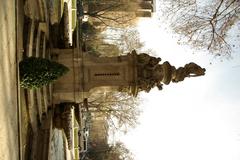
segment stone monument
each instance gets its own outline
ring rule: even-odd
[[[171,82],[176,83],[182,81],[187,77],[201,76],[205,74],[205,69],[192,62],[182,67],[176,68],[167,61],[159,65],[161,58],[157,58],[144,53],[137,54],[135,50],[128,54],[116,57],[96,57],[85,54],[79,58],[75,56],[76,49],[62,49],[60,50],[54,50],[53,53],[57,55],[55,60],[63,64],[69,68],[70,72],[65,75],[57,81],[55,83],[53,97],[55,104],[62,102],[72,102],[76,103],[81,102],[91,94],[97,88],[107,88],[111,90],[115,90],[127,92],[135,97],[141,91],[149,92],[152,88],[157,87],[160,91],[163,85],[167,85]]]

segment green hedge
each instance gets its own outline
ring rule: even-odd
[[[63,65],[53,61],[48,60],[48,59],[32,57],[28,57],[20,62],[19,66],[20,70],[20,86],[24,88],[30,89],[39,88],[52,82],[60,77],[69,71],[69,69]]]

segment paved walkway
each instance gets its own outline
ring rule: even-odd
[[[46,97],[44,93],[49,89],[48,88],[44,88],[38,92],[44,94],[36,97],[30,96],[29,91],[27,92],[28,98],[25,97],[25,93],[23,89],[20,90],[21,114],[20,112],[21,124],[21,134],[19,134],[18,125],[18,92],[17,85],[16,42],[16,23],[15,5],[16,0],[4,0],[0,0],[0,41],[1,39],[0,48],[0,160],[18,160],[20,155],[24,159],[32,153],[27,153],[27,148],[29,135],[28,131],[29,123],[30,121],[32,131],[35,136],[34,129],[37,125],[37,113],[40,121],[42,113],[47,113],[47,106],[51,106],[51,101],[48,97],[52,97],[49,91]],[[29,36],[32,43],[35,37],[37,44],[36,50],[33,54],[32,49],[33,49],[32,45],[26,44],[28,45],[25,49],[24,53],[28,56],[37,56],[48,57],[49,54],[45,44],[48,38],[48,28],[46,31],[45,22],[48,24],[48,14],[44,14],[46,9],[46,3],[42,3],[44,11],[38,12],[39,8],[36,8],[36,0],[25,0],[26,5],[21,4],[23,0],[17,0],[18,2],[21,1],[19,10],[17,15],[22,15],[18,20],[19,21],[17,26],[19,39],[21,39],[23,34]],[[63,145],[61,133],[54,131],[54,135],[51,144],[53,148],[51,154],[52,159],[64,159],[63,153]],[[33,36],[35,32],[27,31],[30,33],[22,33],[23,30],[23,13],[31,19],[29,25],[30,28],[38,33],[36,37]],[[50,3],[50,10],[52,9],[50,20],[53,23],[58,20],[54,8],[58,0],[41,0]],[[23,47],[23,41],[17,41],[18,47]],[[18,60],[22,59],[22,53],[18,52]],[[40,19],[42,23],[37,25],[34,21]],[[43,31],[45,31],[43,40],[39,38]],[[19,149],[19,138],[21,141],[21,149]],[[39,45],[43,43],[43,46]],[[49,90],[51,90],[50,86]]]
[[[63,136],[64,138],[63,132],[62,130],[54,129],[53,130],[53,131],[50,144],[51,149],[50,150],[50,159],[53,160],[65,160],[65,149],[66,145],[65,147]]]
[[[1,39],[0,46],[0,160],[16,160],[19,158],[18,137],[18,133],[17,98],[16,61],[16,46],[15,17],[15,0],[0,0],[0,41]]]

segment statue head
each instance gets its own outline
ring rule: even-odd
[[[202,68],[198,65],[192,62],[188,64],[186,64],[184,68],[185,68],[187,73],[189,77],[193,77],[205,75],[206,68],[205,70],[205,68]]]

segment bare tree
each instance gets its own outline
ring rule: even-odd
[[[110,129],[126,132],[129,128],[130,127],[135,127],[137,123],[138,117],[140,114],[140,110],[138,106],[139,100],[140,99],[131,96],[126,93],[120,92],[106,92],[108,93],[93,96],[91,97],[95,97],[93,99],[89,101],[89,111],[95,115],[93,116],[101,116],[105,117],[108,121],[108,122]]]
[[[129,2],[124,1],[104,0],[101,0],[97,1],[89,1],[88,4],[89,7],[88,12],[84,13],[85,15],[89,16],[94,19],[95,23],[98,23],[106,27],[109,26],[125,27],[134,23],[135,23],[136,19],[135,11],[136,11],[138,7],[138,3],[134,2],[135,1]]]
[[[179,39],[183,42],[189,43],[195,47],[200,48],[206,48],[213,53],[217,53],[217,55],[230,55],[231,51],[231,47],[227,41],[227,37],[228,33],[233,26],[239,22],[240,4],[240,0],[210,0],[206,1],[194,0],[161,0],[163,15],[161,16],[165,16],[170,23],[174,31],[183,36]]]
[[[133,160],[134,158],[133,159],[133,154],[129,151],[123,143],[119,142],[117,142],[113,147],[112,145],[112,150],[110,152],[110,157],[109,155],[110,159],[109,160],[113,159],[116,160]]]
[[[103,148],[96,149],[94,148],[90,149],[89,154],[88,152],[88,156],[90,159],[99,160],[133,160],[134,158],[133,154],[129,151],[123,143],[119,142],[118,142],[114,145],[105,145],[105,147]]]
[[[105,38],[104,34],[102,34],[102,31],[98,29],[89,22],[85,22],[82,24],[82,28],[84,37],[85,44],[84,45],[84,51],[86,51],[90,54],[97,56],[107,56],[111,57],[112,56],[116,56],[120,55],[120,50],[118,46],[112,43],[108,43]]]
[[[120,46],[122,51],[125,52],[130,52],[135,49],[139,49],[143,47],[143,43],[140,40],[140,34],[136,28],[129,28],[131,29],[127,29],[123,30],[120,39],[121,37],[121,44]]]
[[[121,54],[125,54],[130,52],[133,50],[141,50],[144,45],[144,44],[140,39],[140,34],[136,28],[134,27],[129,27],[125,28],[109,28],[104,32],[103,36],[104,40],[108,42],[109,43],[114,44],[118,46],[120,51],[121,51]]]

